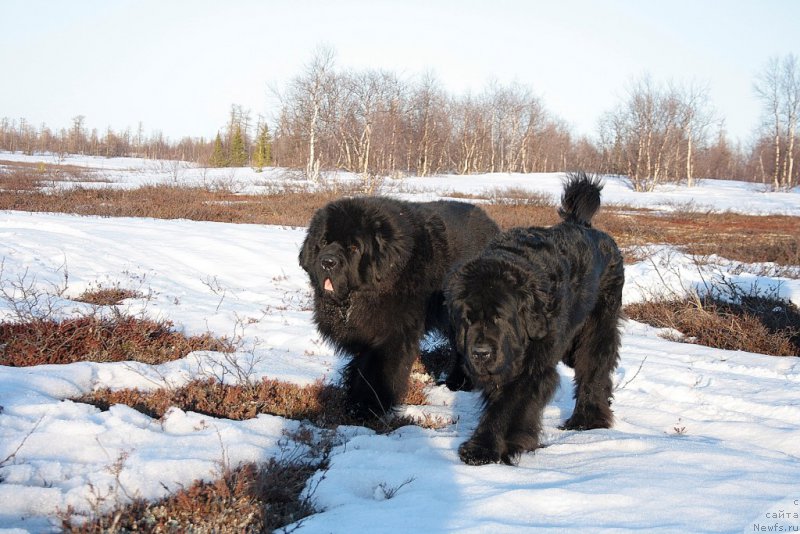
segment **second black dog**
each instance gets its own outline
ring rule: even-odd
[[[557,362],[562,361],[575,369],[575,410],[563,427],[577,430],[609,427],[613,420],[610,404],[612,393],[611,373],[617,365],[620,340],[618,328],[624,279],[623,259],[617,245],[609,235],[591,227],[591,219],[599,208],[601,187],[598,180],[581,173],[568,176],[559,211],[563,221],[552,228],[516,228],[495,237],[478,257],[465,263],[450,276],[446,288],[453,344],[460,360],[448,379],[449,387],[481,387],[485,405],[479,424],[472,437],[459,448],[459,456],[465,463],[475,465],[497,462],[514,463],[520,453],[538,448],[542,412],[558,385]]]

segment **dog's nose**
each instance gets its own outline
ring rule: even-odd
[[[333,269],[337,266],[339,262],[335,255],[329,254],[325,254],[320,257],[320,263],[323,269],[329,271]]]
[[[483,362],[487,360],[491,357],[492,353],[490,345],[477,345],[473,347],[472,354],[473,358],[477,361]]]

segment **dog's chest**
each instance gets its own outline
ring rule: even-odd
[[[339,303],[327,302],[322,302],[316,311],[316,317],[320,330],[325,334],[335,339],[340,340],[365,341],[360,338],[370,338],[374,335],[373,330],[385,322],[382,319],[385,311],[372,300],[364,298],[358,295],[354,295],[345,301]]]

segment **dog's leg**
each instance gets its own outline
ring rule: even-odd
[[[515,464],[520,454],[540,447],[540,439],[542,412],[558,387],[559,379],[555,366],[547,366],[534,374],[522,380],[522,390],[517,406],[510,414],[509,428],[506,432],[506,451],[501,461],[507,464]]]
[[[619,357],[620,336],[618,324],[621,305],[621,297],[622,281],[620,277],[619,281],[606,286],[602,289],[596,306],[577,336],[570,356],[575,370],[575,396],[576,404],[573,414],[561,428],[573,430],[583,430],[597,428],[609,428],[613,423],[613,416],[610,406],[612,395],[612,387],[611,374],[617,365]]]
[[[396,404],[402,400],[406,393],[412,365],[418,354],[419,337],[404,340],[401,336],[394,336],[381,345],[356,354],[345,370],[345,385],[353,411],[363,417],[371,416],[382,417],[388,414]]]
[[[502,462],[508,464],[515,464],[521,453],[538,448],[540,444],[541,416],[544,408],[556,389],[558,382],[558,375],[554,367],[548,366],[531,375],[526,375],[492,392],[484,392],[487,403],[479,424],[472,437],[459,447],[459,456],[466,464],[479,465]]]
[[[464,357],[454,349],[455,355],[455,361],[452,368],[448,373],[444,384],[452,391],[471,391],[474,386],[472,381],[465,371],[464,366]]]

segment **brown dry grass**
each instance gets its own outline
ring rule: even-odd
[[[131,298],[143,298],[144,296],[141,292],[120,287],[106,288],[99,288],[85,291],[79,296],[74,299],[75,301],[82,302],[99,306],[110,306],[120,304],[123,300]]]
[[[343,424],[366,426],[380,432],[387,432],[417,422],[404,416],[397,416],[386,420],[375,417],[364,419],[351,414],[344,390],[340,387],[318,381],[306,386],[266,378],[258,382],[236,385],[222,384],[214,379],[195,380],[179,388],[170,389],[164,388],[144,392],[137,389],[112,390],[108,388],[98,390],[73,400],[94,405],[104,410],[115,404],[125,404],[151,417],[161,418],[171,406],[219,418],[238,420],[254,418],[259,414],[269,414],[301,421],[309,421],[319,427],[332,428]],[[424,389],[428,382],[413,378],[410,382],[408,392],[401,402],[407,404],[424,405],[427,401]],[[435,426],[436,422],[432,421],[428,424]]]
[[[105,178],[98,176],[94,170],[79,166],[23,162],[0,160],[0,190],[12,192],[27,192],[34,191],[57,182],[109,182]]]
[[[227,469],[223,476],[212,482],[197,481],[191,486],[156,502],[148,502],[140,499],[105,514],[101,514],[82,524],[74,524],[71,510],[64,514],[62,527],[66,532],[83,533],[147,531],[152,532],[269,532],[298,521],[316,511],[310,500],[300,495],[313,472],[326,467],[330,441],[315,441],[310,430],[291,438],[321,452],[314,463],[271,459],[265,464],[246,464],[234,470]],[[318,427],[333,428],[342,424],[367,426],[379,432],[387,432],[411,424],[437,429],[448,423],[429,416],[420,422],[404,416],[396,416],[388,420],[373,418],[365,420],[356,417],[349,411],[344,389],[320,382],[304,386],[268,379],[252,384],[226,385],[210,379],[194,381],[180,388],[144,392],[134,389],[117,390],[103,389],[73,400],[92,404],[104,410],[115,404],[125,404],[152,417],[161,418],[171,406],[212,416],[238,420],[253,418],[262,413],[277,415],[314,424]],[[426,400],[424,389],[432,380],[424,375],[426,366],[418,362],[413,369],[423,377],[413,376],[403,402],[407,404],[424,404]]]
[[[315,209],[334,197],[329,193],[300,193],[288,195],[283,193],[263,195],[238,195],[233,193],[213,191],[205,188],[161,185],[142,187],[134,190],[94,189],[74,188],[64,191],[45,192],[39,191],[21,194],[0,191],[0,209],[7,209],[37,212],[54,212],[115,217],[147,217],[163,219],[185,219],[203,221],[269,224],[299,226],[306,225]]]
[[[112,532],[154,532],[167,533],[190,532],[239,533],[267,533],[300,520],[315,512],[310,499],[300,497],[307,480],[317,470],[327,466],[327,451],[320,458],[313,462],[270,460],[262,464],[248,463],[233,469],[226,469],[221,477],[213,481],[195,481],[190,487],[182,489],[167,497],[154,502],[137,499],[125,506],[120,506],[106,514],[97,516],[84,523],[76,523],[71,509],[63,514],[62,531],[73,533],[96,534]]]
[[[751,298],[738,305],[711,299],[649,301],[625,306],[625,312],[630,318],[661,328],[671,328],[684,335],[675,340],[717,348],[780,356],[800,356],[800,310],[789,302],[759,298]]]
[[[773,215],[760,216],[742,215],[728,212],[722,213],[662,213],[646,210],[615,207],[604,207],[595,220],[595,227],[611,234],[622,248],[633,248],[656,243],[669,244],[683,248],[688,253],[699,255],[715,254],[728,259],[749,263],[772,262],[786,266],[800,265],[800,217]],[[491,204],[483,206],[491,217],[504,229],[519,226],[549,226],[557,223],[559,219],[554,207],[543,205],[512,205]]]
[[[301,226],[306,225],[316,209],[341,195],[341,191],[331,189],[318,192],[284,189],[261,195],[245,195],[214,187],[192,187],[172,185],[147,185],[132,190],[116,189],[106,187],[94,188],[74,187],[62,190],[0,190],[0,209],[114,217],[144,217],[164,219],[183,219],[204,221]]]
[[[0,365],[19,367],[46,364],[63,364],[84,361],[104,362],[135,361],[151,364],[157,364],[181,358],[190,352],[198,350],[230,351],[233,347],[226,341],[213,338],[210,334],[188,337],[172,330],[172,323],[124,316],[107,319],[94,316],[87,316],[60,321],[41,319],[23,322],[0,323]]]
[[[686,212],[660,213],[647,210],[630,210],[618,208],[609,208],[601,211],[597,219],[597,226],[611,234],[623,248],[656,243],[664,243],[682,247],[691,254],[702,255],[716,254],[722,257],[747,263],[772,262],[787,266],[800,264],[800,217],[774,215],[756,216],[736,214],[731,212],[717,213]]]
[[[511,206],[520,205],[555,208],[554,200],[548,193],[533,191],[519,187],[500,187],[489,190],[482,194],[470,194],[455,192],[447,193],[447,197],[472,201],[479,200],[492,205],[504,205]]]
[[[263,195],[236,194],[224,188],[153,185],[131,190],[70,188],[58,191],[27,190],[0,190],[0,209],[71,213],[85,215],[143,217],[299,226],[306,225],[315,211],[327,202],[353,191],[331,189],[317,192],[287,188]],[[656,243],[665,243],[683,247],[690,253],[702,255],[713,254],[748,263],[769,261],[784,265],[800,265],[800,218],[774,215],[760,216],[693,211],[691,206],[669,213],[618,206],[604,206],[596,219],[596,227],[611,233],[622,247],[633,247]],[[512,189],[491,191],[483,195],[460,195],[465,198],[485,200],[484,208],[503,229],[518,226],[548,226],[558,222],[555,206],[539,194]]]

